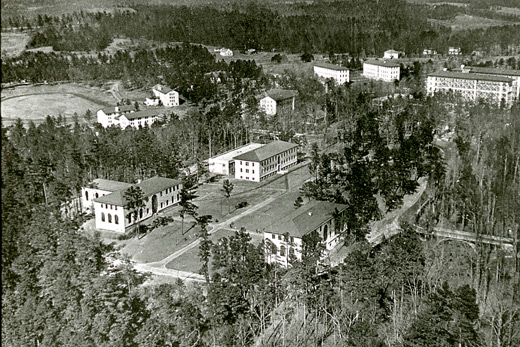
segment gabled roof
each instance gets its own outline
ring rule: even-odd
[[[152,89],[156,90],[164,94],[167,94],[172,91],[177,92],[171,88],[168,87],[161,84],[156,84]]]
[[[493,75],[514,76],[520,76],[520,70],[506,69],[489,68],[481,67],[477,67],[467,66],[466,68],[470,69],[471,74],[472,73],[487,74]]]
[[[287,99],[292,98],[298,95],[298,92],[295,90],[274,89],[273,89],[267,91],[266,95],[277,101],[281,101]]]
[[[290,236],[301,237],[315,230],[325,223],[333,218],[333,214],[337,208],[338,212],[346,211],[347,205],[339,204],[326,201],[320,201],[314,200],[297,209],[274,223],[267,227],[264,231],[279,234],[289,233]]]
[[[100,190],[113,192],[118,190],[125,189],[129,188],[132,184],[124,182],[102,179],[94,179],[91,184],[94,184],[96,189],[100,189]]]
[[[143,192],[144,197],[149,197],[166,189],[171,187],[182,183],[182,181],[178,180],[155,176],[140,183],[132,185],[128,187],[115,191],[112,193],[99,198],[95,199],[95,202],[104,203],[119,206],[125,206],[128,201],[124,198],[124,194],[127,189],[131,186],[139,187]]]
[[[106,115],[118,113],[123,113],[135,111],[135,107],[132,105],[121,105],[123,106],[108,107],[100,109],[106,114]],[[118,111],[115,110],[116,107],[118,107]]]
[[[376,65],[386,67],[400,67],[400,65],[398,63],[392,62],[385,60],[368,60],[364,62],[372,65]]]
[[[253,150],[264,146],[264,144],[252,143],[250,143],[245,145],[226,152],[215,156],[209,159],[216,160],[231,160],[235,158],[235,157]]]
[[[281,141],[275,141],[258,148],[237,156],[233,159],[239,160],[259,162],[275,155],[286,151],[293,148],[298,147],[298,145],[292,143]]]
[[[399,53],[401,52],[391,49],[389,50],[387,50],[383,53],[390,53],[392,54]]]
[[[501,82],[505,82],[512,83],[512,79],[507,77],[499,76],[488,75],[473,73],[467,73],[451,71],[440,71],[428,75],[428,76],[446,78],[460,79],[477,80],[486,81]]]
[[[125,117],[130,120],[134,119],[151,117],[156,116],[163,114],[163,110],[161,109],[154,108],[152,109],[146,109],[126,114],[124,114]]]
[[[320,67],[333,70],[342,71],[349,70],[348,68],[341,66],[333,64],[327,63],[317,63],[313,65],[316,67]]]

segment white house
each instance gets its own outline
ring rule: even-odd
[[[114,113],[106,113],[104,109],[97,111],[97,121],[104,127],[117,126],[124,130],[129,126],[136,128],[150,126],[156,121],[157,121],[162,114],[163,110],[161,108],[149,109],[139,111],[135,111],[132,105],[132,111],[124,112],[124,110],[128,110],[130,108],[125,106],[117,107],[116,105]]]
[[[228,57],[233,56],[233,51],[227,48],[222,48],[220,51],[220,55],[223,56]]]
[[[160,100],[163,106],[168,107],[179,106],[179,93],[172,89],[160,84],[156,84],[152,89],[154,96]],[[145,101],[151,104],[155,103],[152,98]],[[158,100],[157,103],[158,105]]]
[[[90,213],[93,212],[94,204],[95,199],[109,194],[119,190],[123,190],[128,188],[132,185],[129,183],[103,179],[95,179],[89,184],[85,187],[82,187],[81,201],[82,211],[86,213]]]
[[[350,72],[348,68],[332,64],[324,63],[316,63],[313,68],[316,75],[325,79],[331,78],[338,84],[343,84],[350,81],[349,76],[350,78]]]
[[[384,59],[397,59],[402,56],[402,52],[400,52],[392,49],[384,52]]]
[[[314,200],[305,204],[279,220],[275,221],[270,225],[264,229],[264,240],[266,248],[265,257],[267,263],[277,263],[285,267],[289,266],[292,260],[302,260],[303,243],[306,236],[314,232],[320,237],[325,247],[326,254],[336,246],[341,240],[341,235],[346,229],[346,225],[342,221],[342,217],[347,209],[346,205],[323,201]]]
[[[236,179],[247,180],[259,182],[279,173],[283,173],[289,168],[297,164],[297,144],[281,141],[275,141],[237,156],[234,158],[235,176]]]
[[[260,108],[264,110],[267,115],[274,115],[278,112],[284,109],[290,111],[294,111],[295,107],[295,99],[297,95],[297,91],[295,90],[272,89],[268,91],[264,97],[260,99]]]
[[[216,174],[224,175],[235,176],[235,171],[234,158],[239,155],[264,146],[263,144],[253,143],[248,144],[235,149],[213,157],[208,159],[208,166],[209,172]]]
[[[441,91],[446,92],[455,93],[464,99],[475,101],[479,99],[485,99],[492,103],[499,104],[511,105],[515,99],[518,99],[519,88],[517,80],[505,76],[484,74],[467,72],[445,71],[441,71],[428,75],[427,81],[427,91],[428,95],[433,95]]]
[[[363,63],[363,75],[369,79],[373,79],[380,80],[388,82],[392,82],[400,79],[400,66],[398,63],[392,62],[385,60],[368,60]]]
[[[182,188],[182,181],[156,176],[131,186],[139,187],[143,193],[145,206],[138,211],[138,215],[136,219],[132,216],[133,212],[126,208],[128,202],[125,197],[125,191],[130,187],[126,187],[94,199],[94,208],[96,229],[106,230],[124,233],[127,228],[152,216],[156,213],[166,208],[176,204],[180,201],[180,191]]]
[[[101,124],[105,128],[114,125],[116,122],[116,118],[118,119],[120,115],[129,113],[135,111],[135,107],[132,105],[123,105],[121,106],[109,107],[98,110],[96,114],[97,116],[97,122]]]

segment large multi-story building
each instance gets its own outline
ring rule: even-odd
[[[248,180],[258,182],[280,173],[284,173],[289,168],[297,164],[297,144],[281,141],[275,141],[263,146],[234,157],[235,177],[237,179]]]
[[[248,144],[240,147],[213,157],[209,158],[208,163],[208,168],[209,172],[216,174],[223,175],[235,176],[235,157],[258,148],[265,146],[263,144],[253,143]]]
[[[348,68],[332,64],[324,63],[316,63],[314,66],[314,73],[320,77],[327,79],[329,78],[334,80],[338,84],[343,84],[350,81],[350,72]]]
[[[141,110],[136,112],[134,106],[117,106],[113,108],[100,109],[97,113],[97,122],[101,124],[104,127],[117,126],[124,130],[129,126],[136,128],[150,126],[156,121],[157,121],[162,114],[163,110],[159,108]]]
[[[264,97],[260,99],[260,108],[264,110],[267,115],[274,115],[283,110],[290,111],[294,111],[295,107],[295,99],[297,95],[297,91],[293,90],[273,89],[268,91]]]
[[[333,203],[326,201],[318,201],[314,200],[298,208],[278,221],[274,221],[271,225],[264,229],[264,238],[266,249],[266,262],[271,263],[277,263],[285,267],[290,265],[291,260],[301,260],[302,256],[303,244],[305,236],[315,232],[321,239],[325,247],[326,252],[331,250],[341,241],[341,235],[346,229],[346,224],[342,222],[342,217],[347,209],[346,205]]]
[[[484,75],[496,76],[500,76],[510,78],[516,83],[516,90],[514,93],[518,99],[520,95],[520,70],[506,69],[491,68],[479,67],[467,66],[461,65],[461,72],[466,72]]]
[[[392,62],[385,60],[368,60],[363,63],[363,75],[369,79],[373,79],[380,80],[388,82],[392,82],[400,79],[400,66],[398,63]]]
[[[84,188],[84,194],[86,198],[93,199],[93,208],[95,216],[95,224],[97,229],[107,230],[111,231],[124,233],[127,228],[152,216],[157,212],[176,204],[180,201],[180,191],[182,187],[181,181],[162,177],[154,177],[133,185],[121,182],[98,180],[99,188],[110,189],[122,188],[97,197],[90,195],[97,192],[88,190],[89,188]],[[128,202],[125,196],[125,192],[132,186],[140,188],[143,193],[145,206],[137,211],[137,218],[134,218],[132,211],[127,208]]]
[[[502,76],[467,72],[445,71],[441,71],[428,75],[427,81],[427,91],[428,95],[434,95],[440,91],[455,93],[465,99],[475,101],[482,99],[498,104],[511,105],[514,100],[518,98],[518,88],[517,81],[511,78]]]
[[[179,106],[180,102],[179,99],[179,93],[172,89],[160,84],[156,84],[152,89],[152,91],[155,97],[154,99],[146,99],[146,104],[152,106],[157,106],[159,99],[164,107],[168,107]]]

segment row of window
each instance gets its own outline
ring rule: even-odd
[[[172,187],[171,187],[165,190],[160,192],[160,196],[162,196],[163,192],[166,194],[167,194],[171,193],[181,187],[177,185]]]
[[[108,223],[112,223],[112,215],[109,213],[107,213],[107,215]],[[119,224],[119,219],[118,215],[114,215],[114,222],[115,224]],[[104,222],[106,221],[105,217],[105,213],[103,211],[101,214],[101,221]]]
[[[119,208],[115,205],[105,204],[101,204],[101,208],[109,209],[113,210],[112,209],[116,210]]]
[[[249,173],[249,169],[245,169],[245,172],[248,173]],[[254,170],[250,170],[252,171],[252,175],[253,174],[256,172]],[[240,168],[240,172],[243,172],[243,170],[244,169]]]
[[[283,238],[283,236],[278,234],[278,235],[273,233],[272,235],[272,239],[276,239],[277,238],[278,240],[282,240]],[[294,237],[292,236],[290,236],[290,242],[293,243],[294,243]]]

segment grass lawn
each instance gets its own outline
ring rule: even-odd
[[[198,254],[198,247],[185,253],[179,257],[175,259],[166,265],[167,268],[177,270],[184,271],[188,271],[198,273],[201,267]],[[210,240],[216,243],[220,239],[224,237],[228,238],[233,235],[234,235],[235,231],[226,229],[221,229],[215,233],[210,236]],[[253,244],[257,245],[260,244],[263,239],[263,236],[256,234],[251,234]]]
[[[15,57],[19,55],[24,51],[26,46],[30,39],[30,35],[27,33],[11,32],[2,32],[1,37],[1,54],[2,58],[8,58]]]
[[[192,227],[193,222],[184,222],[184,235],[181,233],[181,221],[176,221],[166,226],[161,227],[154,230],[141,239],[134,238],[128,241],[126,245],[120,252],[130,255],[134,261],[145,263],[159,261],[192,242],[197,238],[198,227]]]

